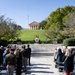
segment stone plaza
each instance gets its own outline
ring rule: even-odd
[[[31,63],[31,65],[29,66],[27,66],[27,71],[25,74],[23,71],[22,75],[64,75],[64,72],[59,72],[57,68],[55,68],[54,58],[53,55],[56,47],[61,47],[62,49],[62,45],[60,44],[30,44],[30,46],[32,50]],[[20,47],[23,45],[18,45]],[[26,44],[25,43],[25,45],[26,45]]]

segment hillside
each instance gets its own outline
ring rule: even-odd
[[[19,37],[19,38],[24,41],[33,40],[36,35],[40,37],[38,38],[42,41],[45,41],[46,39],[46,37],[44,35],[44,30],[29,30],[23,29],[22,31],[21,29],[21,33]]]

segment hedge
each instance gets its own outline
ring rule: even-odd
[[[75,46],[75,38],[68,38],[64,40],[63,43],[64,46]]]

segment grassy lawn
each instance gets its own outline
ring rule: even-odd
[[[21,33],[19,37],[19,38],[24,41],[33,40],[36,35],[40,37],[38,38],[42,41],[46,41],[46,37],[44,35],[44,30],[27,30],[23,29],[22,31],[21,29]]]

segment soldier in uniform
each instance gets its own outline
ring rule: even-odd
[[[22,53],[22,60],[24,68],[23,71],[25,71],[26,73],[27,69],[27,52],[25,44],[24,46],[22,46],[23,49],[21,53]]]
[[[14,69],[15,71],[16,62],[16,58],[14,54],[14,49],[10,49],[10,53],[6,55],[5,59],[6,65],[6,67],[8,71],[8,75],[13,75]]]

